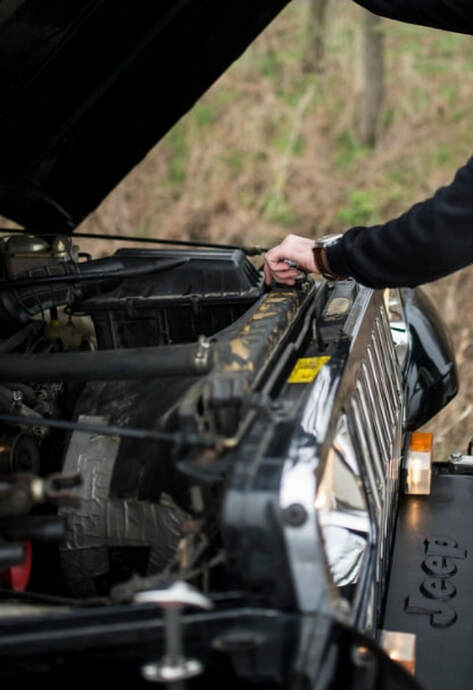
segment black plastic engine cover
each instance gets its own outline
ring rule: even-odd
[[[117,251],[116,256],[125,261],[139,265],[140,258],[147,261],[154,258],[171,260],[182,259],[186,262],[169,271],[123,280],[119,286],[99,296],[83,301],[77,308],[92,315],[100,349],[114,349],[191,342],[197,340],[199,335],[211,335],[231,325],[263,294],[264,289],[262,273],[256,270],[241,250],[211,250],[207,251],[157,250],[128,249]]]

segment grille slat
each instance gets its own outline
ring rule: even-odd
[[[379,378],[378,370],[371,345],[367,348],[367,363],[371,379],[373,383],[383,425],[384,434],[388,440],[388,448],[390,448],[393,437],[392,428],[392,424],[390,424],[386,407],[384,404],[384,393],[381,388]]]
[[[372,346],[374,355],[375,365],[377,365],[377,375],[384,398],[384,406],[387,412],[390,429],[394,426],[396,421],[395,412],[392,405],[391,392],[387,379],[385,363],[383,361],[377,336],[376,330],[375,329],[372,340]]]
[[[363,386],[372,411],[374,426],[382,456],[384,465],[388,464],[390,456],[389,447],[389,440],[384,433],[383,430],[379,407],[376,403],[373,392],[373,385],[365,362],[363,361],[360,380]]]
[[[382,322],[379,318],[376,322],[376,334],[379,345],[385,364],[386,364],[385,375],[391,394],[390,399],[396,416],[400,404],[399,401],[399,393],[395,381],[394,382],[393,362],[390,351],[386,344],[385,334],[383,327]]]
[[[388,348],[390,352],[390,358],[392,366],[396,388],[399,398],[402,398],[402,382],[398,359],[395,349],[391,333],[391,329],[388,318],[387,313],[385,308],[381,308],[381,318],[383,326],[383,331]]]
[[[376,440],[370,418],[372,417],[373,411],[366,398],[361,381],[360,379],[357,384],[358,397],[361,407],[360,411],[365,425],[367,439],[371,457],[377,477],[377,482],[381,497],[383,497],[383,492],[385,488],[386,478],[386,473],[385,466],[382,460],[381,450]]]
[[[352,396],[351,406],[352,416],[356,433],[357,443],[363,457],[369,457],[369,449],[367,441],[360,411],[361,407],[356,393]],[[378,527],[381,525],[381,513],[382,509],[381,498],[378,492],[377,484],[375,474],[371,463],[364,463],[364,465],[368,479],[370,492],[374,501]]]

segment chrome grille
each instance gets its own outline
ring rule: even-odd
[[[382,303],[378,316],[374,321],[371,335],[364,358],[360,366],[348,412],[352,420],[352,429],[358,445],[368,481],[368,485],[372,494],[375,511],[377,535],[376,578],[381,585],[380,597],[387,574],[388,562],[394,528],[395,506],[398,488],[398,477],[402,450],[401,446],[403,415],[403,399],[399,366],[393,345],[387,314]]]
[[[310,491],[314,488],[316,526],[307,524],[307,534],[320,535],[320,545],[324,557],[320,561],[303,540],[301,531],[286,529],[285,533],[301,606],[306,610],[343,603],[348,605],[342,608],[360,628],[373,629],[380,611],[387,577],[394,527],[395,508],[398,492],[404,406],[399,363],[393,343],[382,293],[360,287],[353,305],[326,368],[319,373],[305,402],[302,428],[307,436],[287,459],[281,492],[281,505],[288,506],[306,496],[309,515]],[[316,588],[307,563],[322,565],[328,576],[328,589]],[[297,471],[306,471],[304,481],[297,480]],[[311,433],[316,438],[316,445],[309,441]],[[292,493],[286,490],[294,480]]]

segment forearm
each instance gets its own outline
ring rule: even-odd
[[[473,33],[473,11],[472,0],[355,0],[356,3],[376,14],[389,18],[411,23],[468,34]]]
[[[331,269],[336,273],[351,275],[363,284],[377,288],[403,286],[413,286],[437,279],[473,262],[473,158],[460,170],[451,185],[438,190],[432,198],[417,204],[401,216],[382,225],[371,227],[356,227],[346,232],[342,240],[337,246],[327,248],[327,258]]]

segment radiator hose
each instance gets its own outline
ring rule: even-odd
[[[154,347],[131,348],[122,350],[103,350],[91,352],[76,352],[32,355],[18,354],[6,354],[0,358],[0,382],[38,382],[112,380],[134,380],[165,376],[195,376],[207,373],[211,370],[214,360],[213,346],[209,345],[203,347],[202,342],[182,345]]]

